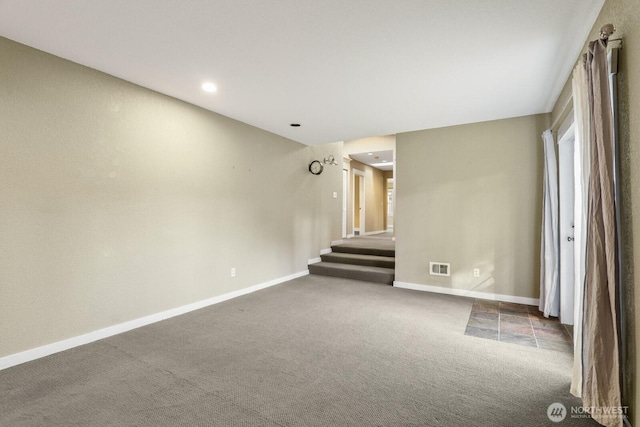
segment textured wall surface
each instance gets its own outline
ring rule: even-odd
[[[0,299],[0,357],[33,348],[307,270],[307,261],[341,237],[341,168],[327,167],[321,176],[313,176],[307,170],[310,160],[342,152],[342,143],[308,147],[19,44],[0,38]],[[231,279],[230,268],[236,268],[237,276]]]
[[[542,186],[542,144],[540,135],[548,124],[548,115],[538,115],[401,134],[397,135],[397,158],[395,235],[396,239],[396,280],[400,282],[531,298],[537,298],[539,293],[539,263]],[[451,277],[438,277],[429,274],[429,261],[451,263]],[[480,268],[480,278],[473,277],[473,268]]]

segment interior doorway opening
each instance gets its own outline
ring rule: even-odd
[[[395,191],[394,186],[394,178],[386,178],[386,195],[385,218],[385,227],[387,232],[393,232],[394,226],[394,195]]]
[[[391,232],[393,235],[393,230],[396,225],[395,186],[391,186],[388,180],[394,178],[395,172],[395,134],[347,141],[343,142],[343,168],[346,172],[348,180],[346,184],[347,198],[347,207],[342,209],[343,218],[346,211],[346,221],[347,231],[342,233],[347,239],[356,236],[364,236]]]

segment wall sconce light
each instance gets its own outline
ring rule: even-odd
[[[329,164],[327,165],[338,165],[333,155],[329,155],[329,156],[324,158],[322,163],[318,160],[313,160],[309,165],[309,172],[315,175],[320,175],[325,167],[323,165]]]
[[[324,158],[323,163],[325,164],[334,165],[338,165],[338,164],[335,160],[334,156],[333,155],[329,155],[329,156]]]

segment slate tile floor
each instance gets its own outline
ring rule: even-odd
[[[475,299],[465,333],[467,335],[544,349],[572,353],[573,347],[572,327],[561,324],[557,318],[545,318],[536,306],[531,306],[487,300]]]

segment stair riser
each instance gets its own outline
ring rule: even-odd
[[[317,266],[313,265],[309,265],[309,270],[311,274],[345,278],[348,279],[392,285],[394,280],[393,275],[371,272],[356,272],[348,270],[325,268]]]
[[[332,256],[329,254],[325,255],[322,255],[321,258],[323,262],[329,262],[345,264],[358,265],[379,267],[395,269],[395,261],[379,260],[366,260],[354,258],[346,258]]]
[[[332,252],[347,253],[366,255],[383,256],[390,257],[395,257],[395,250],[385,249],[363,248],[350,247],[338,246],[332,246]]]

